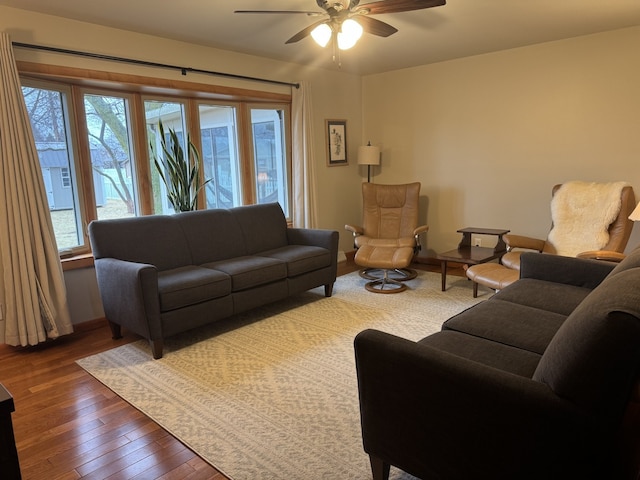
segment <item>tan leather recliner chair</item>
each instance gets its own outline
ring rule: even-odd
[[[362,226],[345,225],[345,229],[353,233],[356,251],[355,263],[366,268],[360,271],[360,275],[381,285],[376,293],[389,293],[390,290],[379,292],[388,284],[396,284],[396,290],[400,289],[399,282],[415,278],[416,272],[408,268],[413,258],[421,248],[419,236],[428,230],[428,225],[418,225],[419,196],[421,183],[416,182],[408,184],[386,185],[362,183],[363,205],[363,221]]]
[[[545,240],[519,235],[508,234],[503,236],[508,252],[501,257],[500,264],[489,263],[474,265],[467,269],[466,276],[474,282],[473,294],[476,298],[478,283],[494,290],[499,290],[519,279],[520,256],[523,251],[535,251],[548,254],[559,254],[549,237]],[[624,186],[621,190],[620,195],[621,203],[618,215],[608,228],[609,239],[606,245],[599,250],[589,250],[572,255],[576,257],[619,262],[624,258],[623,252],[631,234],[633,223],[628,217],[635,208],[635,195],[631,186]],[[562,185],[558,184],[552,188],[552,197],[554,197]]]
[[[618,215],[608,228],[609,242],[600,250],[583,252],[577,255],[582,258],[590,258],[613,261],[619,261],[624,257],[623,253],[632,231],[633,222],[627,218],[635,208],[635,196],[632,186],[625,186],[621,192],[621,206]],[[501,263],[508,268],[520,270],[520,256],[522,249],[538,251],[542,253],[557,254],[556,249],[548,238],[544,240],[520,235],[507,234],[503,237],[509,251],[501,258]],[[552,188],[552,198],[562,185],[558,184]]]

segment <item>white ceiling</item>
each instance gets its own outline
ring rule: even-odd
[[[383,39],[366,33],[353,49],[341,53],[342,71],[364,74],[376,73],[588,34],[640,25],[640,0],[447,0],[447,5],[418,11],[379,15],[374,17],[395,26],[400,31]],[[331,48],[320,49],[309,36],[297,43],[286,45],[284,41],[318,19],[304,15],[265,15],[233,14],[234,10],[246,9],[291,10],[320,10],[314,0],[111,0],[101,2],[94,0],[0,0],[0,4],[143,33],[291,62],[337,69],[338,65],[332,62]]]

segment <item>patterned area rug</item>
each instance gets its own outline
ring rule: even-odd
[[[362,450],[353,344],[354,336],[363,329],[374,328],[416,340],[440,329],[441,323],[454,314],[488,297],[472,298],[472,283],[463,278],[449,276],[448,291],[440,292],[440,274],[421,272],[404,293],[385,295],[366,292],[363,280],[355,273],[338,278],[332,298],[324,298],[322,288],[168,339],[165,344],[165,354],[161,360],[152,360],[147,341],[139,341],[79,360],[78,364],[116,393],[161,425],[212,465],[234,480],[254,480],[371,479],[368,456]],[[392,479],[414,478],[398,470],[392,470]]]

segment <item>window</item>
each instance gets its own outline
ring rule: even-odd
[[[287,216],[289,216],[288,209],[289,201],[286,145],[285,130],[285,111],[280,109],[260,108],[251,108],[251,117],[253,152],[255,177],[255,186],[257,193],[257,203],[279,202]]]
[[[70,89],[64,86],[53,86],[41,87],[35,86],[23,86],[22,90],[30,120],[43,178],[47,198],[58,248],[63,251],[75,248],[84,244],[82,232],[82,217],[80,212],[75,164],[76,154],[69,127]]]
[[[44,182],[59,249],[76,253],[89,252],[86,226],[95,219],[109,219],[152,214],[172,214],[173,210],[150,150],[159,151],[158,125],[161,121],[166,132],[174,129],[185,150],[188,136],[199,152],[203,181],[209,180],[198,199],[199,208],[227,208],[254,203],[279,202],[288,216],[290,202],[289,127],[290,95],[251,91],[251,98],[243,99],[248,91],[225,88],[224,93],[218,94],[215,87],[190,83],[172,82],[103,72],[92,72],[91,79],[81,70],[70,76],[72,69],[64,68],[64,82],[43,80],[57,67],[48,66],[45,73],[36,70],[37,79],[23,78],[23,92],[34,134]],[[158,95],[150,95],[150,85]]]
[[[206,186],[206,202],[207,208],[229,208],[243,204],[240,186],[241,182],[239,170],[240,165],[237,140],[238,136],[236,125],[236,111],[234,107],[208,105],[199,105],[200,131],[202,149],[201,153],[204,166],[205,179],[210,179]]]
[[[159,123],[162,122],[166,138],[164,138],[165,142],[169,142],[168,129],[173,129],[181,142],[185,154],[187,153],[186,138],[184,134],[186,127],[184,119],[184,105],[176,102],[168,102],[152,100],[145,100],[144,105],[146,128],[146,135],[149,145],[153,145],[154,150],[158,155],[162,156],[161,140],[159,137]],[[155,165],[151,150],[149,154],[151,178],[153,197],[153,213],[164,214],[174,213],[173,207],[168,200],[166,187],[163,182]],[[164,171],[165,178],[167,176],[166,171]]]
[[[131,137],[128,102],[127,98],[108,95],[84,94],[85,117],[88,136],[88,141],[97,218],[101,220],[134,216],[138,213],[137,190],[131,145]]]
[[[65,188],[71,188],[71,180],[70,171],[68,167],[62,167],[61,170],[61,175],[62,187]]]

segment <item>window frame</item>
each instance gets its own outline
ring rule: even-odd
[[[61,105],[65,123],[65,132],[67,147],[69,151],[69,177],[71,181],[71,187],[74,192],[72,196],[75,212],[75,221],[78,236],[82,238],[83,245],[75,247],[58,249],[61,258],[85,253],[89,250],[84,247],[88,244],[88,237],[86,227],[87,210],[86,205],[86,190],[82,187],[84,174],[81,158],[81,151],[80,138],[75,127],[77,115],[76,104],[74,100],[75,94],[72,86],[63,82],[46,80],[38,78],[31,78],[25,79],[21,78],[21,87],[26,87],[60,92],[63,96]]]
[[[285,112],[284,126],[289,209],[291,210],[292,173],[291,168],[291,94],[222,86],[213,84],[171,80],[127,74],[24,62],[17,62],[21,84],[37,88],[64,89],[67,95],[68,133],[73,150],[74,171],[70,172],[75,183],[78,199],[78,213],[81,219],[83,244],[60,253],[62,258],[71,256],[79,260],[78,267],[86,267],[92,257],[87,231],[88,224],[97,218],[84,100],[84,94],[126,97],[129,103],[129,120],[131,124],[131,152],[137,186],[138,216],[154,214],[151,179],[151,161],[148,150],[144,106],[145,99],[184,103],[186,127],[195,145],[202,151],[198,108],[201,104],[236,108],[241,198],[241,205],[257,203],[250,113],[252,107],[280,109]],[[206,208],[205,192],[201,190],[198,201],[198,208]]]
[[[199,152],[201,153],[203,164],[205,155],[202,140],[202,118],[200,114],[200,106],[211,107],[216,107],[233,108],[235,119],[235,138],[234,145],[236,149],[236,155],[239,161],[237,167],[237,174],[239,185],[239,194],[237,195],[241,202],[241,204],[245,204],[245,194],[246,188],[243,173],[246,169],[246,156],[242,153],[247,150],[242,144],[244,136],[239,130],[243,124],[243,108],[240,102],[223,102],[198,99],[194,102],[193,111],[198,111],[198,115],[193,119],[194,123],[191,128],[193,141],[197,141],[200,148]],[[199,208],[207,208],[206,207],[206,190],[202,197],[202,207],[199,201]]]
[[[80,155],[83,160],[83,167],[87,173],[84,179],[90,184],[91,196],[85,205],[87,212],[86,226],[92,221],[98,219],[93,180],[93,168],[86,120],[85,95],[120,97],[128,101],[127,114],[129,125],[134,126],[138,117],[135,112],[138,110],[136,102],[135,95],[128,92],[110,89],[78,86],[73,84],[72,89],[74,93],[76,114],[77,118],[76,127],[79,133]],[[139,167],[137,157],[138,151],[136,147],[139,134],[134,127],[128,131],[130,146],[129,147],[132,165],[132,173],[136,183],[135,194],[135,200],[138,211],[137,215],[143,215],[143,198],[140,193],[140,185],[143,179],[140,174],[145,174],[145,170]]]
[[[261,103],[249,102],[244,105],[244,115],[246,115],[247,120],[245,124],[247,130],[244,137],[247,142],[246,148],[248,149],[246,158],[250,165],[246,167],[251,169],[252,176],[251,180],[252,184],[253,195],[251,203],[257,203],[258,199],[257,188],[257,181],[255,169],[256,161],[254,154],[253,137],[253,126],[251,120],[251,112],[253,109],[268,110],[282,110],[284,114],[283,126],[284,144],[284,154],[286,157],[285,161],[287,190],[286,195],[289,213],[286,218],[289,222],[291,215],[292,207],[292,148],[291,125],[291,105],[283,106],[285,105],[274,103]]]

